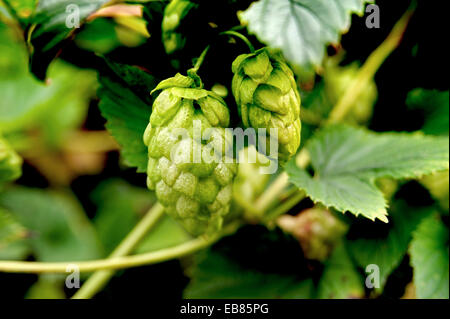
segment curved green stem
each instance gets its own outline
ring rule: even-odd
[[[75,265],[80,272],[93,272],[99,270],[116,270],[154,264],[185,256],[193,253],[210,246],[222,237],[235,232],[240,225],[239,223],[233,223],[224,228],[222,232],[213,236],[207,237],[200,237],[177,246],[143,254],[117,258],[88,261],[60,262],[51,263],[39,262],[13,261],[0,261],[0,272],[19,273],[67,273],[67,269],[72,269]]]
[[[248,46],[249,50],[253,53],[255,50],[254,46],[252,44],[248,39],[248,38],[241,34],[241,33],[231,30],[227,31],[225,31],[219,34],[222,35],[227,35],[234,36],[242,40]]]
[[[137,225],[111,254],[109,258],[111,259],[128,255],[134,250],[136,246],[145,236],[154,225],[156,225],[164,213],[164,208],[157,202],[147,213]],[[115,272],[111,270],[103,270],[95,273],[88,279],[72,298],[75,299],[85,299],[93,297],[94,295],[104,287],[113,276]]]

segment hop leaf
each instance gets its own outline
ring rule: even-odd
[[[240,56],[234,61],[232,69],[234,74],[232,88],[245,127],[261,128],[266,129],[268,137],[272,128],[278,129],[279,159],[283,163],[296,154],[300,143],[301,124],[300,119],[300,107],[301,101],[293,73],[287,65],[280,54],[265,48],[254,53]],[[267,138],[268,144],[271,140]]]
[[[21,174],[22,159],[7,143],[1,136],[0,138],[0,182],[10,181],[18,178]]]
[[[226,130],[230,120],[229,111],[224,101],[214,93],[197,87],[194,79],[177,74],[174,78],[167,79],[159,84],[155,90],[162,90],[154,103],[150,122],[144,135],[144,142],[148,148],[149,155],[148,172],[148,188],[156,191],[156,195],[168,214],[180,221],[188,231],[194,235],[199,235],[205,233],[213,233],[221,228],[224,216],[228,214],[232,197],[232,183],[237,171],[237,165],[232,157],[233,147],[232,133]],[[201,140],[202,136],[207,137],[206,141]]]

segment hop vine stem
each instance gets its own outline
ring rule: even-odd
[[[209,246],[217,240],[219,236],[215,236],[208,239],[200,238],[195,239],[174,247],[148,253],[124,257],[86,261],[58,262],[53,263],[49,262],[32,262],[10,261],[0,261],[0,272],[21,273],[34,273],[38,274],[45,273],[66,273],[68,267],[77,266],[80,272],[94,272],[100,270],[116,270],[154,264],[181,257],[188,255]]]
[[[207,237],[199,237],[186,242],[177,246],[137,255],[86,261],[58,262],[37,262],[15,261],[0,261],[0,272],[21,273],[34,273],[38,274],[45,273],[66,273],[68,268],[76,265],[80,272],[94,272],[100,270],[117,270],[154,264],[189,255],[207,247],[208,247],[224,236],[231,234],[240,226],[240,223],[232,223],[227,226],[219,233],[215,235]]]

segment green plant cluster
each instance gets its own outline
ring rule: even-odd
[[[449,298],[449,93],[435,67],[449,60],[434,57],[444,51],[437,41],[425,41],[413,31],[418,29],[431,36],[437,32],[422,19],[430,3],[384,2],[383,14],[390,15],[380,30],[361,29],[368,0],[341,1],[237,0],[108,1],[104,0],[0,0],[0,283],[0,298],[84,298],[118,296],[151,300],[156,297],[227,298],[389,298]],[[64,288],[67,266],[78,264],[82,286],[75,292]],[[265,134],[240,144],[227,128],[243,131],[265,129]],[[379,269],[373,286],[367,286],[367,270],[374,265]],[[67,28],[66,21],[78,13],[80,28]],[[30,273],[39,275],[23,282],[9,273]],[[277,129],[278,150],[272,150],[271,129]],[[125,269],[141,266],[138,279]],[[76,13],[67,11],[67,4],[78,6]],[[272,164],[277,165],[277,171],[266,174]],[[404,74],[400,70],[412,67],[415,72]],[[371,41],[375,33],[385,40]],[[181,263],[163,263],[178,258]]]

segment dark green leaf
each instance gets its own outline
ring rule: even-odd
[[[346,243],[348,250],[358,266],[365,270],[367,266],[373,264],[378,266],[380,271],[380,289],[382,290],[388,277],[395,268],[399,266],[406,253],[412,237],[412,233],[423,218],[430,214],[430,208],[419,209],[410,207],[403,203],[398,202],[390,211],[391,223],[387,236],[381,235],[375,238],[351,238]]]
[[[137,167],[138,172],[147,172],[148,152],[143,141],[143,134],[149,122],[149,118],[151,113],[151,102],[150,91],[155,87],[158,82],[153,76],[135,67],[116,63],[108,61],[112,71],[112,74],[104,74],[100,76],[100,81],[102,86],[97,94],[101,100],[100,107],[102,114],[108,121],[106,125],[107,128],[121,146],[121,152],[126,164],[132,167]]]
[[[314,284],[308,275],[299,244],[293,238],[283,234],[278,230],[270,232],[263,227],[253,226],[248,226],[239,230],[237,234],[223,239],[205,253],[197,256],[197,264],[192,273],[192,280],[183,295],[187,298],[301,298],[312,298],[314,291]]]
[[[214,252],[209,252],[200,263],[194,273],[193,280],[186,290],[184,296],[187,298],[242,298],[261,299],[272,298],[295,299],[304,299],[311,298],[314,288],[312,280],[307,280],[299,281],[293,276],[286,276],[279,274],[267,274],[243,268],[232,262],[222,255]]]

